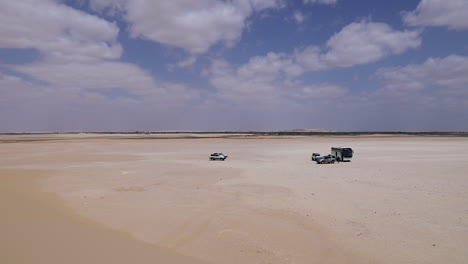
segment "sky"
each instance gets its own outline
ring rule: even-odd
[[[234,131],[288,130],[297,128],[324,129],[336,131],[468,131],[468,0],[195,0],[0,0],[0,132],[81,131],[165,131],[169,130]]]

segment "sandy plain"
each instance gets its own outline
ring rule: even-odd
[[[0,136],[1,221],[0,263],[309,263],[468,263],[468,138],[454,137],[376,136],[246,137],[217,135],[204,138],[199,135],[149,136],[141,135],[130,138],[126,135],[99,136],[79,135],[38,135],[32,136]],[[330,146],[350,146],[356,151],[352,162],[320,166],[310,161],[311,152],[329,153]],[[208,161],[211,152],[224,152],[230,156],[225,162]]]

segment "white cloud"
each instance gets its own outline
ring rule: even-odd
[[[326,44],[326,51],[322,51],[320,47],[314,46],[310,46],[295,52],[296,61],[307,70],[312,71],[322,70],[339,67],[349,67],[374,62],[390,55],[400,54],[410,49],[418,48],[421,44],[419,31],[398,31],[383,23],[377,23],[364,21],[349,24],[339,32],[333,35]]]
[[[248,78],[256,77],[261,75],[274,77],[276,78],[283,73],[287,77],[292,77],[301,75],[303,71],[301,67],[293,62],[292,58],[286,54],[269,52],[266,56],[257,56],[250,59],[248,63],[238,68],[237,73],[241,76]]]
[[[237,69],[224,60],[214,60],[210,69],[207,74],[210,80],[210,82],[218,91],[218,96],[223,99],[236,102],[250,100],[255,100],[276,97],[276,86],[274,85],[275,75],[271,70],[265,71],[257,75],[248,75],[241,73],[239,74]]]
[[[294,55],[293,55],[296,62],[299,65],[308,71],[317,71],[324,70],[330,67],[322,58],[323,55],[320,47],[316,46],[309,46],[307,47],[296,51]]]
[[[386,68],[378,70],[376,74],[385,87],[377,92],[380,93],[390,95],[404,96],[410,93],[433,87],[440,88],[439,93],[448,96],[462,96],[466,99],[468,96],[468,57],[456,55],[451,55],[444,58],[429,58],[422,64],[417,64],[393,68]]]
[[[158,81],[148,72],[134,64],[115,61],[122,55],[122,49],[117,40],[119,29],[116,25],[100,18],[74,9],[54,1],[43,0],[39,1],[23,0],[25,1],[0,1],[0,47],[9,48],[30,48],[38,50],[41,55],[39,61],[27,64],[1,65],[6,69],[15,73],[22,78],[0,72],[2,100],[18,102],[14,104],[7,104],[12,108],[8,110],[22,108],[18,103],[20,97],[24,97],[23,104],[32,103],[36,99],[43,102],[47,101],[52,104],[60,104],[66,109],[66,104],[61,104],[61,100],[83,99],[79,95],[89,90],[121,89],[138,96],[148,104],[170,105],[184,102],[198,97],[198,92],[181,84]],[[105,97],[97,93],[93,96]],[[106,98],[111,102],[113,98]],[[30,79],[39,81],[28,81]]]
[[[451,55],[443,58],[429,58],[424,63],[391,68],[384,68],[377,71],[376,76],[384,86],[367,94],[367,101],[375,103],[374,110],[378,115],[386,117],[393,122],[392,127],[399,126],[403,130],[466,130],[468,106],[468,79],[467,75],[468,69],[468,56]]]
[[[301,73],[303,69],[290,69],[299,66],[295,65],[283,54],[270,53],[264,57],[254,57],[246,64],[236,67],[222,60],[215,60],[207,74],[211,83],[218,91],[218,96],[223,99],[241,104],[256,101],[261,101],[265,104],[277,104],[302,100],[327,99],[340,97],[347,94],[348,89],[336,85],[323,83],[309,85],[305,85],[301,82],[293,79]]]
[[[8,75],[0,72],[0,94],[3,96],[0,96],[0,106],[4,106],[12,103],[12,98],[20,98],[26,94],[36,93],[36,95],[44,92],[43,90],[39,92],[36,85],[35,85],[30,82],[25,81],[20,78],[16,76]],[[15,103],[17,103],[15,99]]]
[[[440,118],[451,117],[453,122],[447,122],[452,127],[464,127],[457,123],[468,108],[468,74],[468,57],[453,55],[443,58],[431,58],[421,64],[379,70],[376,75],[382,83],[383,87],[372,92],[364,92],[357,94],[353,94],[345,87],[330,83],[305,83],[294,76],[288,76],[284,69],[286,65],[294,64],[291,56],[279,53],[270,53],[263,57],[254,57],[248,63],[236,67],[224,61],[216,60],[206,75],[217,92],[212,101],[224,100],[244,108],[255,109],[269,106],[272,113],[278,113],[278,109],[284,107],[284,111],[304,111],[304,107],[314,105],[326,108],[328,103],[332,103],[340,108],[336,111],[346,111],[352,113],[365,113],[360,117],[352,118],[353,122],[361,122],[360,129],[364,126],[391,129],[396,125],[402,129],[420,129],[424,126],[417,121],[426,116],[430,113]],[[382,115],[392,117],[391,125],[381,120]],[[432,124],[439,129],[448,129]],[[404,114],[404,118],[397,117]]]
[[[160,84],[165,87],[165,91],[177,91],[157,96],[142,96],[139,100],[123,97],[110,97],[97,91],[89,92],[77,89],[66,89],[52,85],[44,86],[25,81],[20,78],[0,73],[0,121],[0,131],[4,132],[11,131],[98,131],[125,131],[167,129],[178,124],[180,118],[186,116],[187,110],[185,109],[187,97],[194,98],[191,94],[178,85],[174,84]]]
[[[294,21],[298,24],[302,24],[305,20],[306,19],[304,15],[299,11],[295,11],[293,15]]]
[[[197,57],[193,56],[190,57],[184,60],[177,63],[177,66],[181,68],[192,66],[197,60]]]
[[[370,63],[378,60],[389,55],[400,54],[410,49],[418,48],[421,44],[421,40],[418,31],[398,31],[393,29],[388,25],[384,23],[377,23],[362,21],[357,23],[353,23],[343,28],[340,32],[333,35],[327,43],[328,52],[322,55],[322,60],[332,67],[349,67],[354,65]]]
[[[339,32],[333,35],[326,44],[326,48],[322,48],[318,46],[308,46],[302,49],[297,50],[292,54],[285,54],[269,53],[265,56],[258,56],[251,59],[248,64],[241,67],[244,71],[252,74],[256,74],[263,71],[273,71],[277,73],[284,73],[289,77],[298,76],[308,71],[318,71],[341,67],[349,67],[374,62],[385,57],[392,55],[400,54],[410,49],[416,48],[420,46],[421,42],[419,31],[398,31],[383,23],[376,23],[365,21],[353,23],[346,26]]]
[[[413,26],[446,26],[451,29],[462,30],[468,30],[468,24],[467,14],[468,10],[468,1],[464,0],[421,0],[417,7],[414,11],[403,13],[403,18],[406,23]]]
[[[129,30],[132,37],[139,37],[164,44],[181,48],[195,55],[205,53],[215,44],[223,43],[229,47],[237,43],[251,16],[256,12],[260,12],[267,9],[284,8],[287,2],[283,0],[233,0],[229,1],[213,0],[174,0],[170,1],[160,0],[90,0],[90,7],[99,12],[117,13],[130,24]],[[335,4],[336,0],[310,0],[303,3],[310,4]],[[306,17],[299,11],[292,16],[297,23],[302,23]]]
[[[35,1],[31,0],[26,0],[22,1],[0,1],[0,47],[5,48],[31,48],[38,49],[46,59],[83,61],[96,59],[114,59],[120,57],[122,53],[122,48],[116,39],[119,31],[117,26],[104,20],[50,0]]]
[[[194,54],[204,53],[213,45],[222,41],[228,46],[235,44],[239,39],[246,24],[247,19],[254,13],[270,8],[278,8],[283,6],[283,1],[275,0],[237,0],[229,1],[207,0],[173,0],[169,1],[163,0],[121,0],[116,2],[107,0],[91,0],[91,6],[98,11],[103,11],[109,8],[113,11],[117,9],[122,11],[124,19],[130,23],[130,32],[132,37],[140,37],[172,46],[180,47]]]
[[[54,86],[62,87],[65,89],[97,89],[120,88],[130,89],[130,91],[141,93],[153,89],[157,89],[156,82],[151,75],[137,66],[132,64],[116,62],[102,61],[98,61],[91,63],[73,62],[69,62],[65,64],[61,63],[56,63],[48,61],[43,61],[24,65],[11,66],[10,68],[39,80],[44,81]]]
[[[373,23],[365,21],[353,23],[345,27],[339,32],[332,36],[327,43],[327,51],[323,52],[320,47],[310,46],[291,54],[269,52],[266,56],[257,56],[250,59],[246,64],[235,67],[224,61],[215,61],[210,71],[210,80],[213,86],[217,88],[221,96],[233,101],[252,100],[268,97],[270,101],[284,100],[284,98],[300,99],[337,98],[347,94],[348,89],[332,84],[303,84],[297,81],[297,77],[308,71],[317,71],[340,67],[349,67],[356,65],[369,63],[393,54],[399,54],[409,49],[418,47],[421,42],[418,31],[397,31],[382,23]]]
[[[334,84],[323,83],[323,84],[312,85],[302,86],[294,92],[291,96],[292,96],[298,99],[314,99],[337,98],[342,97],[348,94],[348,89]]]

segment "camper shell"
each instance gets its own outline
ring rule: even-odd
[[[332,147],[331,150],[331,155],[333,155],[335,156],[337,161],[351,161],[349,160],[353,157],[354,151],[352,148],[346,147]]]

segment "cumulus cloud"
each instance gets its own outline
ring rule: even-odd
[[[147,71],[134,64],[103,60],[95,61],[92,63],[71,61],[64,63],[46,60],[24,65],[10,65],[9,69],[27,76],[35,80],[39,80],[47,84],[47,86],[37,87],[40,91],[46,89],[67,91],[73,94],[90,91],[107,91],[115,89],[119,89],[130,95],[129,98],[139,98],[147,104],[156,103],[167,105],[185,102],[195,99],[199,97],[199,92],[183,84],[161,81],[156,79]]]
[[[400,54],[410,49],[418,48],[421,44],[420,34],[419,31],[398,31],[393,29],[388,25],[384,23],[379,23],[364,21],[349,24],[339,32],[333,35],[326,44],[326,51],[323,51],[320,47],[312,46],[307,47],[301,51],[296,52],[296,61],[306,69],[312,71],[321,70],[338,67],[350,67],[356,65],[371,63],[390,55]]]
[[[385,24],[362,21],[344,27],[341,31],[333,35],[326,44],[326,50],[316,46],[310,46],[291,54],[270,52],[266,55],[253,57],[245,64],[235,67],[224,61],[215,61],[210,71],[210,80],[213,86],[217,88],[221,96],[235,100],[244,100],[246,96],[251,98],[258,97],[282,98],[303,99],[336,98],[347,94],[347,89],[336,85],[323,83],[308,85],[297,81],[298,77],[309,71],[317,71],[340,67],[346,67],[373,62],[390,55],[402,53],[409,49],[418,47],[421,42],[418,31],[397,31]]]
[[[391,122],[391,127],[399,126],[403,130],[467,130],[468,94],[468,79],[466,75],[468,71],[468,56],[451,55],[443,58],[430,58],[420,64],[414,64],[397,67],[379,69],[375,75],[382,84],[382,87],[364,95],[367,111],[375,113],[383,119]],[[374,121],[379,123],[378,118]],[[389,128],[381,122],[384,127]]]
[[[403,12],[403,19],[408,25],[417,26],[446,26],[451,29],[462,30],[468,30],[468,21],[467,17],[468,1],[464,0],[421,0],[416,9],[410,12]]]
[[[149,90],[158,89],[156,82],[150,74],[137,66],[132,64],[108,61],[97,61],[93,63],[69,62],[65,64],[61,63],[56,63],[48,61],[42,61],[36,63],[12,66],[9,68],[40,80],[42,80],[52,85],[70,89],[91,89],[126,88],[139,93]]]
[[[296,50],[293,57],[297,65],[305,70],[310,71],[318,71],[327,69],[330,67],[327,63],[323,61],[322,56],[322,49],[318,46],[308,46],[301,49]]]
[[[306,19],[304,15],[299,11],[295,11],[293,15],[293,17],[294,21],[298,24],[302,24],[305,20]]]
[[[253,74],[252,75],[243,73],[239,73],[237,69],[227,62],[223,60],[216,60],[212,62],[211,68],[207,71],[207,76],[210,80],[210,83],[217,89],[218,93],[216,96],[229,101],[238,102],[254,100],[254,101],[258,100],[271,101],[272,98],[276,98],[277,94],[275,93],[276,89],[274,82],[276,78],[274,74],[271,74],[271,70],[266,71],[262,70],[264,72],[257,75]]]
[[[277,53],[271,52],[264,56],[258,56],[251,58],[247,64],[241,66],[238,70],[238,74],[244,77],[249,78],[261,75],[276,76],[283,74],[289,77],[300,76],[303,72],[301,67],[294,63],[293,59],[289,56],[282,53]]]
[[[4,132],[39,131],[127,131],[160,129],[177,124],[184,104],[178,104],[178,102],[185,102],[184,98],[174,98],[175,96],[182,97],[190,97],[190,93],[185,94],[183,87],[168,87],[166,91],[173,91],[177,89],[177,93],[171,93],[161,96],[156,101],[154,96],[143,96],[138,100],[122,96],[109,98],[105,93],[75,89],[68,89],[51,85],[43,86],[29,82],[18,77],[0,73],[0,121],[0,131]],[[67,87],[75,85],[71,82]],[[167,112],[173,113],[168,116]],[[175,84],[166,84],[170,86]]]
[[[177,63],[177,66],[181,68],[183,68],[191,66],[197,61],[197,58],[194,56],[192,56],[184,60]]]
[[[284,6],[283,1],[277,0],[235,0],[231,1],[203,0],[194,1],[190,0],[174,0],[170,1],[160,0],[120,0],[116,1],[104,0],[91,0],[91,7],[98,11],[114,10],[120,10],[125,20],[130,23],[130,32],[132,37],[139,37],[184,49],[193,54],[205,53],[211,46],[219,42],[223,42],[228,46],[234,45],[239,39],[246,24],[247,19],[254,13],[270,8],[278,8]]]
[[[284,54],[269,53],[266,58],[258,57],[243,65],[235,66],[225,61],[215,60],[206,75],[217,90],[212,102],[220,102],[219,107],[228,107],[227,112],[232,114],[232,108],[241,109],[246,113],[238,120],[248,120],[256,125],[263,120],[271,120],[276,116],[281,116],[281,120],[273,119],[278,124],[287,124],[286,120],[290,120],[296,125],[304,120],[317,127],[333,127],[348,130],[376,130],[380,131],[407,130],[466,130],[466,113],[468,109],[468,95],[466,74],[467,70],[467,58],[455,55],[444,58],[429,59],[422,64],[394,68],[382,69],[377,75],[385,88],[372,92],[353,93],[345,87],[330,83],[305,83],[299,78],[288,79],[280,66],[288,57]],[[328,109],[335,113],[348,113],[340,115],[334,115],[333,122],[310,114],[310,109]],[[433,86],[441,86],[433,92]],[[417,85],[417,90],[410,87]]]
[[[468,56],[451,55],[444,58],[430,58],[421,64],[408,65],[403,67],[389,68],[381,69],[377,71],[376,75],[385,86],[379,93],[391,95],[403,96],[413,92],[420,91],[432,87],[441,88],[441,94],[468,97]]]
[[[38,94],[38,90],[36,85],[30,82],[25,81],[19,77],[11,75],[3,74],[5,73],[0,72],[0,94],[3,96],[0,96],[0,106],[5,106],[11,103],[11,98],[20,98],[26,94],[34,93]]]
[[[302,86],[291,95],[297,99],[314,99],[335,98],[339,98],[347,95],[348,91],[349,90],[345,88],[334,84],[321,83],[323,84],[309,85]]]
[[[326,44],[325,48],[317,46],[308,46],[304,48],[296,50],[293,54],[277,53],[271,52],[264,56],[257,56],[250,59],[248,63],[239,68],[240,74],[249,75],[257,75],[267,72],[271,74],[282,74],[288,78],[297,77],[308,71],[318,71],[341,67],[348,67],[370,63],[391,55],[400,54],[410,49],[416,48],[420,46],[421,42],[419,31],[398,31],[383,23],[376,23],[365,21],[348,24],[342,30],[331,37]]]
[[[138,109],[145,109],[153,114],[156,109],[162,110],[194,100],[199,96],[199,92],[183,84],[159,81],[148,72],[137,65],[118,61],[123,51],[117,40],[119,29],[116,25],[98,17],[76,10],[57,1],[47,0],[38,1],[27,0],[23,1],[0,1],[0,48],[30,48],[39,51],[40,55],[38,60],[28,64],[0,65],[0,117],[3,121],[0,128],[16,128],[27,130],[67,127],[81,129],[74,126],[74,119],[89,127],[99,127],[99,121],[104,123],[116,114],[126,116],[126,110],[133,109],[135,115],[143,114]],[[124,96],[114,97],[109,92],[121,91]],[[102,111],[106,113],[97,115]]]
[[[116,25],[98,17],[79,11],[53,0],[43,0],[39,2],[30,0],[22,1],[0,1],[0,47],[9,48],[30,48],[37,49],[41,54],[40,61],[23,65],[5,65],[5,67],[34,79],[48,83],[52,87],[63,89],[101,89],[118,88],[129,89],[138,94],[169,94],[168,87],[181,87],[176,85],[168,85],[156,80],[151,74],[134,64],[120,62],[112,59],[118,59],[122,53],[122,49],[117,40],[119,29]],[[185,64],[193,63],[195,61],[189,61]]]
[[[218,97],[237,103],[242,103],[261,100],[264,104],[277,104],[283,102],[290,102],[300,100],[307,100],[336,98],[347,94],[348,89],[337,85],[321,83],[306,85],[295,79],[302,72],[302,68],[294,69],[299,66],[293,64],[291,60],[284,54],[269,53],[266,57],[254,57],[246,64],[236,67],[223,60],[214,60],[207,74],[211,83],[219,92]]]
[[[388,25],[384,23],[377,23],[362,21],[357,23],[353,23],[343,28],[340,32],[333,35],[327,43],[328,52],[322,56],[322,60],[331,66],[343,67],[347,67],[359,64],[364,64],[378,60],[389,55],[400,54],[410,49],[418,48],[421,44],[421,40],[418,31],[398,31],[393,29]]]
[[[421,64],[379,70],[376,75],[384,87],[375,93],[353,94],[345,87],[331,83],[302,80],[301,76],[307,72],[364,64],[420,47],[419,31],[398,31],[385,24],[362,21],[350,24],[335,34],[321,46],[308,46],[291,53],[268,53],[264,56],[253,57],[244,64],[236,65],[217,58],[204,73],[211,85],[204,93],[185,84],[166,82],[154,78],[153,74],[134,64],[121,62],[122,48],[118,41],[119,29],[116,24],[67,6],[56,0],[0,1],[0,47],[36,49],[40,53],[39,60],[28,64],[0,65],[0,130],[97,130],[160,129],[174,128],[225,129],[277,129],[281,126],[287,128],[309,124],[320,127],[351,129],[394,128],[394,124],[380,115],[395,114],[393,121],[413,125],[430,110],[442,117],[452,116],[453,112],[448,113],[449,105],[459,113],[459,120],[466,121],[468,73],[467,57],[454,55],[443,58],[432,58]],[[237,41],[252,15],[266,9],[283,7],[286,1],[259,0],[197,1],[91,0],[94,10],[118,16],[130,23],[129,32],[135,36],[182,48],[192,53],[173,67],[187,67],[204,62],[197,62],[198,55],[217,43],[224,42],[232,44]],[[327,109],[333,101],[333,111],[360,114],[352,118],[347,115],[336,115],[333,121],[312,115],[310,109]],[[389,94],[405,97],[404,103],[389,102]],[[452,127],[466,128],[466,122],[451,121]],[[406,111],[415,115],[404,122],[400,118]],[[121,96],[108,96],[107,91],[125,91]],[[337,1],[303,1],[307,4],[316,3],[333,4]],[[206,16],[214,25],[206,25],[198,19]],[[445,104],[442,110],[433,108],[436,103]],[[213,106],[224,109],[213,115]],[[204,27],[217,32],[206,32]],[[400,111],[400,106],[411,107]]]
[[[30,0],[22,1],[0,1],[0,48],[33,48],[39,50],[46,59],[84,61],[98,59],[112,59],[119,58],[122,53],[122,46],[116,41],[119,29],[116,25],[99,18],[71,8],[55,1],[49,0],[36,1]]]

